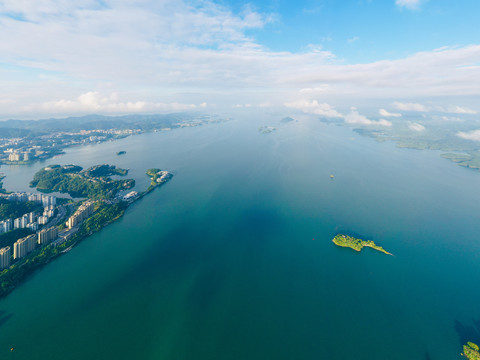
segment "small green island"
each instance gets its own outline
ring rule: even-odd
[[[472,360],[480,360],[480,354],[479,350],[480,350],[478,345],[472,342],[467,342],[467,344],[463,346],[463,352],[461,355],[467,359]]]
[[[393,255],[385,250],[380,246],[376,245],[372,240],[364,240],[353,237],[347,235],[339,234],[334,237],[333,241],[335,245],[342,247],[348,247],[354,250],[359,252],[365,247],[369,247],[384,253],[388,255]]]

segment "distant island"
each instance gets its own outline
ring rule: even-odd
[[[344,247],[348,247],[354,250],[359,252],[365,247],[369,247],[384,253],[388,255],[393,255],[385,250],[380,246],[376,245],[372,240],[364,240],[349,236],[347,235],[339,234],[334,237],[333,241],[337,246]]]
[[[123,155],[126,154],[126,151],[120,151],[115,154],[119,155]]]
[[[288,116],[283,118],[280,121],[280,123],[288,123],[296,120],[291,117]]]
[[[276,127],[268,126],[261,126],[263,127],[259,127],[258,131],[262,134],[267,134],[272,132],[278,129],[274,128]]]
[[[470,360],[480,360],[479,346],[474,343],[470,342],[466,342],[468,344],[463,346],[463,352],[461,355]]]

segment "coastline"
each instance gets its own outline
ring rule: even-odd
[[[153,181],[153,177],[148,174],[152,180],[150,186],[144,191],[127,201],[121,200],[115,203],[109,203],[108,200],[98,201],[93,214],[80,224],[78,229],[72,236],[58,244],[54,242],[33,251],[19,262],[5,269],[0,272],[0,299],[6,296],[10,293],[32,273],[56,258],[70,251],[80,242],[114,222],[121,218],[130,205],[152,192],[155,188],[159,187],[169,181],[173,175],[165,171],[166,174],[160,182]]]

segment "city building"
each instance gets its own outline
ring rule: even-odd
[[[9,155],[8,160],[11,161],[20,161],[20,154],[15,152],[14,152],[10,154]]]
[[[75,213],[69,218],[66,224],[69,229],[73,228],[75,226],[80,223],[85,219],[87,218],[93,213],[94,209],[94,202],[90,201],[87,201],[79,207]]]
[[[10,266],[11,250],[11,249],[8,245],[7,247],[1,248],[0,251],[0,270],[2,270]]]
[[[28,222],[31,223],[33,223],[36,219],[36,214],[33,212],[29,212],[31,213],[25,214],[28,218]]]
[[[35,249],[35,247],[37,238],[38,237],[34,234],[17,240],[14,244],[14,259],[18,259],[23,257],[25,256],[33,250]]]
[[[58,230],[56,226],[54,226],[47,229],[41,230],[38,234],[38,244],[42,245],[50,243],[51,241],[56,239],[58,235]]]
[[[32,230],[30,231],[34,231],[34,232],[38,230],[38,223],[36,222],[31,222],[33,223],[28,223],[26,226],[26,228]]]
[[[55,206],[56,204],[56,197],[54,196],[46,195],[42,195],[42,203],[43,207],[51,206]]]
[[[30,194],[28,195],[28,199],[29,201],[38,202],[42,202],[42,194]]]
[[[48,218],[49,220],[48,216],[45,216],[43,215],[38,217],[37,221],[39,225],[44,225],[48,223]]]
[[[126,201],[132,200],[136,198],[138,196],[138,192],[134,191],[132,191],[130,192],[124,196],[123,195],[123,200]]]
[[[12,230],[13,224],[13,220],[10,218],[5,220],[1,222],[0,223],[0,232],[7,232],[11,230]]]

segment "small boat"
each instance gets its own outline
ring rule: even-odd
[[[332,175],[331,173],[330,178],[333,179],[334,177],[333,173]]]

